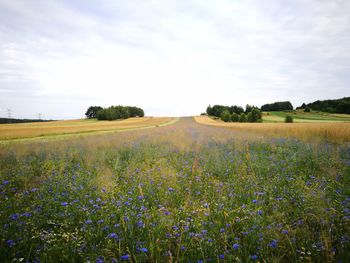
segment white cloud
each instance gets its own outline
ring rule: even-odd
[[[291,100],[295,107],[302,103],[319,99],[349,96],[350,46],[350,1],[318,1],[314,0],[284,1],[196,1],[73,1],[0,1],[0,103],[6,108],[12,108],[19,116],[30,117],[39,111],[55,118],[65,118],[82,117],[86,107],[95,104],[106,106],[113,104],[134,104],[145,108],[149,115],[184,115],[197,114],[205,110],[207,105],[216,103],[244,105],[248,103],[259,105],[277,100]]]

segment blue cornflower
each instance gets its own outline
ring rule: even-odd
[[[260,215],[260,217],[263,213],[263,211],[262,210],[258,210],[258,215]]]
[[[92,224],[92,220],[87,220],[86,219],[85,224]]]
[[[148,252],[148,249],[144,247],[140,249],[141,252],[146,253]]]
[[[12,240],[7,240],[6,243],[10,248],[14,246],[15,244],[16,243]]]
[[[259,202],[255,199],[251,201],[254,203],[256,203]]]
[[[20,216],[29,217],[31,216],[31,213],[27,212],[24,213]]]
[[[144,222],[141,220],[140,219],[137,223],[137,227],[140,228],[144,227]]]
[[[283,235],[284,234],[288,234],[288,230],[284,230],[286,229],[282,230]]]
[[[96,263],[104,263],[104,261],[102,257],[98,257],[96,261]]]
[[[65,206],[64,207],[68,205],[68,202],[61,202],[61,206]]]
[[[8,217],[12,220],[16,220],[19,216],[17,213],[16,214],[12,214]]]
[[[122,260],[129,260],[130,258],[131,257],[127,254],[125,255],[123,255],[119,258]]]
[[[115,233],[111,233],[106,237],[109,238],[118,239],[118,235]]]
[[[251,255],[251,259],[255,261],[256,260],[258,259],[258,256],[256,255]]]
[[[236,250],[239,248],[239,244],[235,243],[234,245],[233,243],[233,249]]]
[[[277,240],[271,240],[271,242],[269,244],[270,247],[275,248],[277,247]]]
[[[169,192],[173,192],[175,190],[171,187],[169,187],[168,190]]]

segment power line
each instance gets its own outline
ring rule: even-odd
[[[12,113],[13,113],[12,109],[8,108],[7,111],[8,118],[11,119],[12,117]]]

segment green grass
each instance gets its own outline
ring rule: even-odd
[[[294,117],[294,122],[349,122],[350,120],[350,115],[344,114],[334,114],[319,112],[312,112],[308,113],[298,110],[297,111],[285,112],[280,111],[272,112],[264,112],[263,115],[263,121],[266,122],[284,122],[285,120],[286,115],[290,115]]]
[[[1,145],[0,153],[0,262],[7,262],[117,262],[121,261],[142,262],[234,262],[349,262],[350,258],[350,145],[314,144],[302,143],[296,140],[252,138],[244,132],[236,132],[225,129],[196,124],[192,119],[182,119],[174,125],[125,133],[91,136],[65,142]]]

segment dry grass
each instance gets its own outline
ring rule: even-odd
[[[317,140],[323,140],[340,143],[346,142],[350,142],[350,122],[344,123],[323,123],[275,123],[227,123],[220,121],[212,119],[206,116],[197,116],[194,117],[197,122],[201,124],[217,126],[221,127],[225,127],[237,130],[258,133],[265,135],[283,137],[293,137],[298,138],[304,140],[316,139]]]
[[[31,138],[43,136],[73,134],[97,132],[120,130],[159,126],[169,122],[173,120],[173,118],[167,117],[159,117],[155,118],[151,117],[144,117],[142,118],[132,118],[124,120],[112,121],[80,120],[56,121],[52,122],[34,123],[12,124],[4,124],[0,125],[0,140],[5,140],[23,138]]]

